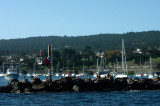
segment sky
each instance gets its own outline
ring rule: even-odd
[[[51,36],[49,35],[62,36],[66,35],[69,36],[80,36],[97,34],[104,33],[119,33],[136,32],[154,30],[160,30],[160,0],[0,0],[0,39],[10,39],[23,38],[41,36]]]

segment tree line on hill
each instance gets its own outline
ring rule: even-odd
[[[121,50],[121,39],[124,39],[126,48],[133,48],[150,47],[148,46],[155,47],[160,47],[160,41],[159,43],[160,37],[160,31],[148,31],[146,32],[130,32],[122,34],[101,34],[85,36],[79,36],[75,37],[71,36],[57,36],[37,37],[32,37],[20,39],[0,40],[0,55],[3,55],[8,52],[17,54],[18,53],[25,53],[30,54],[35,53],[40,50],[45,50],[47,49],[47,45],[49,44],[53,45],[54,48],[62,51],[63,48],[67,46],[78,51],[82,51],[86,46],[88,46],[92,47],[92,50],[95,51],[100,51],[117,50]]]
[[[26,55],[29,54],[39,53],[39,49],[43,51],[43,56],[47,58],[47,45],[49,44],[53,45],[54,49],[53,50],[53,60],[54,70],[56,70],[59,61],[60,65],[59,67],[62,69],[64,68],[68,68],[72,69],[73,67],[77,70],[82,70],[83,63],[84,65],[85,63],[85,68],[96,68],[97,59],[98,59],[100,64],[101,59],[100,54],[98,57],[98,53],[103,53],[106,65],[110,62],[113,64],[116,59],[121,62],[121,39],[123,38],[125,41],[126,53],[127,57],[127,61],[133,61],[133,59],[136,64],[139,64],[140,59],[143,65],[145,63],[144,62],[149,60],[150,56],[153,58],[160,57],[160,49],[159,51],[160,44],[159,39],[160,41],[160,31],[149,31],[147,32],[131,32],[124,34],[102,34],[86,36],[70,37],[65,36],[63,37],[56,36],[40,37],[33,37],[22,39],[0,40],[0,56],[10,55],[11,54],[16,54],[17,56],[17,62],[19,62],[19,58],[23,56],[27,69],[29,69],[33,68],[33,64],[35,63],[35,58],[27,58]],[[141,53],[138,53],[134,52],[138,47],[141,51]],[[1,57],[0,59],[0,63],[1,65],[4,60],[5,59]],[[157,63],[157,68],[159,67],[160,69],[160,63]],[[40,55],[36,55],[37,58]]]

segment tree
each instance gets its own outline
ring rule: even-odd
[[[64,48],[62,52],[62,60],[66,61],[68,67],[72,67],[74,62],[75,65],[77,62],[77,54],[76,50],[72,49],[67,47],[68,48]]]
[[[113,50],[109,51],[104,54],[104,56],[108,61],[113,63],[113,62],[117,59],[115,58],[120,59],[121,55],[119,51]]]
[[[93,60],[96,60],[96,57],[94,52],[93,52],[91,47],[89,46],[87,46],[83,49],[82,54],[82,59],[81,60],[85,62],[85,65],[90,66],[96,63],[94,63],[95,61]]]

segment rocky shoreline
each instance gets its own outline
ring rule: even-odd
[[[38,92],[56,92],[73,91],[77,92],[94,91],[121,91],[140,90],[160,90],[160,78],[158,77],[151,79],[142,78],[141,80],[137,78],[133,79],[127,78],[118,78],[114,80],[112,76],[110,76],[106,78],[101,78],[100,76],[96,76],[98,77],[94,79],[86,78],[84,79],[72,77],[63,77],[59,79],[50,81],[47,79],[43,81],[38,78],[33,78],[30,83],[27,79],[24,78],[22,81],[20,81],[16,79],[11,80],[7,86],[1,86],[0,89],[0,93],[21,93]]]

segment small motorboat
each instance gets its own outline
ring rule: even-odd
[[[9,80],[14,79],[18,79],[19,75],[17,71],[17,70],[12,67],[13,68],[9,68],[6,70],[5,79]]]

